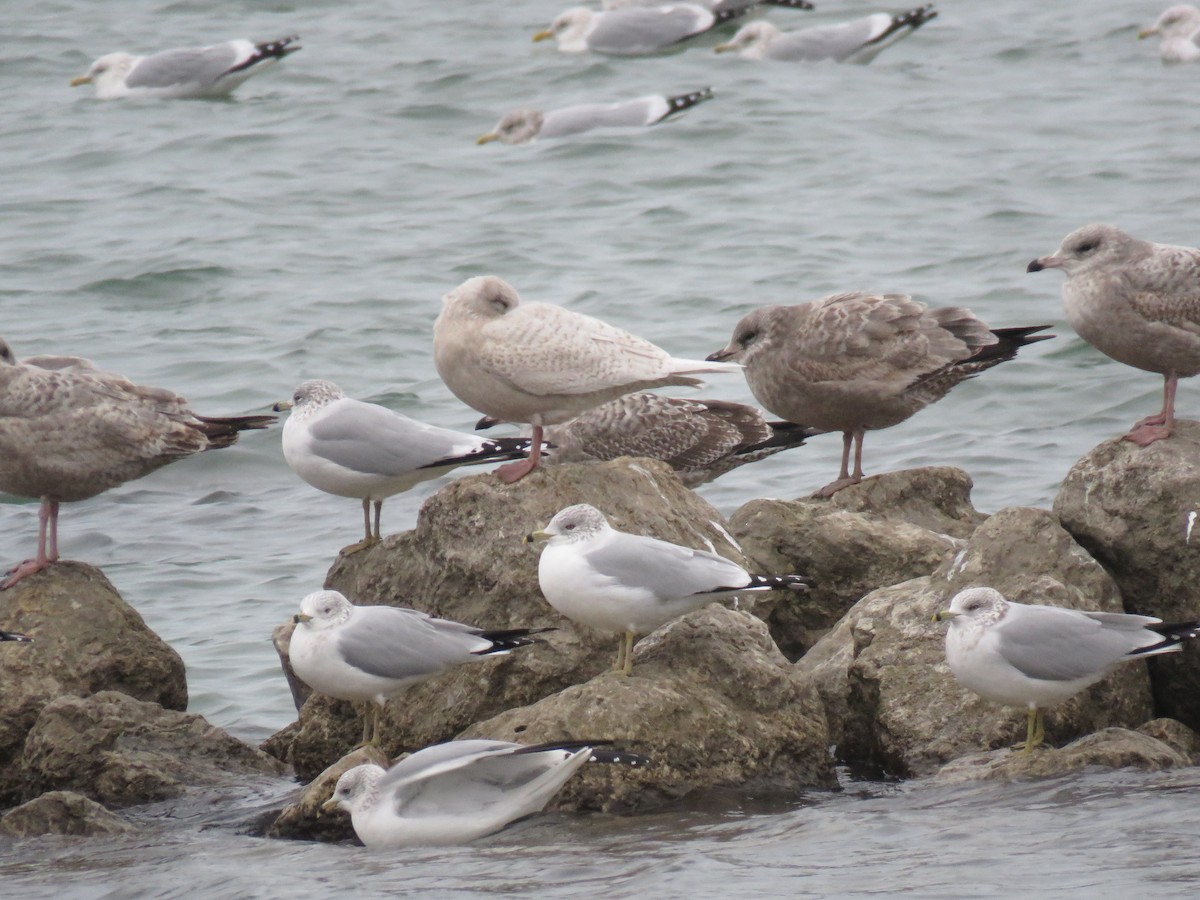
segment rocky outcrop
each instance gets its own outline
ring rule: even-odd
[[[1071,468],[1055,500],[1054,510],[1067,530],[1110,572],[1120,588],[1127,611],[1160,617],[1169,622],[1200,619],[1200,422],[1178,421],[1174,436],[1144,448],[1118,438],[1101,444]],[[1187,646],[1182,653],[1159,656],[1149,661],[1156,706],[1160,714],[1181,720],[1194,729],[1200,729],[1200,647]]]
[[[264,832],[266,837],[326,841],[353,840],[355,836],[349,815],[343,811],[325,812],[320,808],[332,795],[338,780],[343,773],[356,766],[371,763],[387,768],[392,763],[383,752],[375,747],[362,747],[354,750],[325,770],[308,784],[299,799],[285,807]]]
[[[962,588],[979,585],[992,586],[1012,600],[1121,612],[1120,597],[1110,576],[1073,540],[1048,511],[1012,507],[995,514],[974,532],[963,551],[929,575],[873,592],[855,605],[848,615],[795,666],[817,685],[824,701],[838,758],[870,761],[897,775],[922,775],[969,751],[1015,743],[1024,736],[1025,718],[1021,711],[992,705],[957,684],[944,661],[942,628],[931,624],[931,615]],[[1047,742],[1054,744],[1112,725],[1137,726],[1152,716],[1148,679],[1142,662],[1126,664],[1101,682],[1046,715]]]
[[[67,791],[52,791],[16,807],[0,817],[0,834],[16,837],[31,837],[51,834],[81,836],[120,834],[139,830],[133,824],[108,810],[100,804],[78,793]]]
[[[729,528],[758,568],[771,572],[800,572],[816,579],[816,587],[800,597],[775,596],[755,610],[764,616],[780,649],[792,660],[804,655],[857,602],[869,592],[931,573],[961,549],[965,540],[985,518],[970,505],[971,480],[964,471],[947,467],[932,467],[886,473],[841,490],[831,498],[804,498],[796,500],[753,500],[732,515]]]
[[[63,695],[85,695],[109,689],[172,709],[186,709],[187,693],[183,664],[178,654],[148,628],[138,613],[123,600],[99,570],[81,563],[62,562],[0,594],[0,611],[7,626],[34,637],[31,643],[4,643],[0,650],[0,802],[14,800],[15,759],[20,755],[27,736],[46,704]]]
[[[405,692],[402,702],[389,703],[383,719],[383,749],[392,756],[450,739],[468,726],[508,709],[526,706],[607,670],[615,657],[617,638],[596,633],[559,615],[544,601],[537,583],[538,548],[522,543],[524,535],[544,525],[562,507],[583,502],[598,506],[617,528],[716,551],[743,562],[718,512],[682,485],[665,463],[624,459],[611,462],[540,469],[514,485],[505,485],[491,474],[458,479],[429,498],[421,509],[416,528],[336,561],[325,583],[359,604],[387,604],[415,607],[431,614],[487,628],[554,627],[541,644],[517,650],[509,655],[463,666]],[[302,780],[310,780],[334,762],[360,739],[361,725],[349,704],[314,695],[306,701],[290,741],[272,738],[266,746],[294,765]]]

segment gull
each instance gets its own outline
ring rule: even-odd
[[[1162,62],[1168,64],[1193,62],[1200,59],[1200,9],[1191,5],[1175,5],[1162,12],[1153,26],[1139,32],[1138,39],[1144,39],[1154,36],[1160,36],[1159,54]]]
[[[231,446],[243,430],[265,428],[277,419],[268,415],[216,418],[193,414],[184,399],[164,389],[137,385],[117,374],[100,370],[88,361],[77,357],[36,357],[18,362],[8,345],[0,339],[0,492],[41,500],[37,556],[18,565],[0,583],[1,591],[58,561],[57,524],[60,503],[84,500],[195,453]]]
[[[500,421],[532,424],[532,444],[528,459],[501,467],[496,473],[507,483],[515,482],[536,468],[541,452],[544,425],[560,424],[591,408],[630,392],[669,385],[696,386],[702,384],[696,374],[737,371],[737,365],[676,358],[650,342],[588,316],[543,303],[522,303],[514,287],[496,276],[473,277],[443,297],[443,308],[434,325],[434,362],[438,373],[451,392],[470,407]]]
[[[802,10],[812,10],[815,6],[808,0],[687,0],[692,4],[701,6],[713,12],[745,12],[757,7],[778,7]],[[663,5],[664,0],[603,0],[601,5],[603,10],[613,10],[630,7],[650,7]]]
[[[26,635],[19,633],[0,630],[0,642],[30,642],[33,640]]]
[[[991,329],[967,309],[958,307],[932,309],[906,295],[853,292],[830,295],[808,303],[791,306],[765,306],[748,313],[737,324],[727,347],[710,355],[707,359],[740,361],[752,393],[769,411],[787,420],[844,434],[840,476],[816,494],[827,497],[863,479],[861,461],[864,432],[894,426],[947,394],[957,384],[1015,356],[1020,347],[1053,336],[1033,334],[1050,326]],[[854,449],[854,470],[848,470],[852,445]]]
[[[482,464],[524,457],[531,441],[520,438],[487,439],[423,423],[386,408],[347,397],[337,385],[325,380],[308,380],[299,385],[290,401],[275,403],[275,411],[292,410],[283,428],[282,450],[289,467],[308,484],[327,493],[362,500],[365,535],[363,541],[346,549],[352,552],[380,541],[380,514],[384,499],[440,476],[458,466]],[[375,514],[372,531],[370,509],[373,502]]]
[[[302,600],[287,654],[295,674],[315,691],[338,699],[374,703],[364,718],[363,743],[379,744],[380,713],[388,700],[410,686],[427,680],[456,666],[508,653],[516,648],[541,642],[531,636],[553,628],[486,630],[429,615],[413,609],[385,606],[355,606],[338,591],[325,590],[311,593]]]
[[[1108,224],[1091,224],[1078,229],[1065,237],[1056,253],[1033,260],[1027,266],[1028,273],[1056,267],[1064,272],[1063,301],[1067,321],[1082,339],[1112,359],[1140,369],[1161,374],[1164,379],[1163,410],[1138,422],[1124,438],[1144,447],[1171,435],[1175,419],[1175,396],[1179,378],[1200,374],[1200,249],[1141,241]]]
[[[644,766],[649,760],[611,748],[611,741],[569,741],[527,745],[491,740],[477,739],[446,742],[419,750],[386,770],[372,763],[353,767],[341,775],[331,797],[322,806],[323,811],[348,810],[355,833],[369,850],[390,849],[421,845],[449,845],[468,841],[498,831],[513,821],[541,811],[551,798],[578,769],[589,761]]]
[[[496,140],[510,145],[528,143],[540,138],[557,138],[576,134],[599,128],[644,127],[657,124],[713,96],[712,90],[706,87],[696,91],[674,96],[651,95],[627,101],[605,104],[581,104],[543,112],[528,108],[513,110],[502,117],[493,130],[480,136],[476,141],[479,146]]]
[[[1027,707],[1027,738],[1023,746],[1026,753],[1044,741],[1043,708],[1058,705],[1101,679],[1124,661],[1181,650],[1182,641],[1200,636],[1200,621],[1166,624],[1156,617],[1029,605],[1007,600],[993,588],[977,587],[958,592],[948,607],[935,613],[935,621],[949,621],[945,645],[947,663],[960,683],[981,697],[1003,705]]]
[[[785,422],[767,422],[759,410],[745,404],[713,399],[683,399],[641,391],[618,398],[586,412],[571,421],[544,429],[544,438],[549,444],[542,456],[547,464],[609,461],[623,456],[659,459],[672,467],[686,486],[697,487],[743,465],[801,445],[820,430]],[[494,424],[485,418],[477,427]]]
[[[543,530],[526,535],[525,543],[546,542],[538,566],[539,586],[550,605],[568,618],[601,631],[623,635],[614,669],[627,677],[631,672],[634,638],[729,594],[787,589],[802,590],[812,585],[814,580],[802,575],[767,576],[751,574],[741,566],[714,553],[686,547],[651,537],[631,534],[612,529],[602,512],[590,505],[580,504],[561,509]]]
[[[938,15],[930,3],[899,14],[878,13],[839,24],[814,27],[786,33],[764,19],[744,25],[731,40],[715,47],[717,53],[736,51],[742,58],[754,60],[812,61],[833,60],[837,62],[869,63],[885,48],[897,42]]]
[[[295,35],[257,44],[243,38],[205,47],[170,49],[147,56],[137,56],[124,52],[111,53],[94,60],[86,74],[71,79],[71,86],[93,84],[97,99],[107,100],[138,96],[169,98],[208,98],[225,96],[253,75],[301,48],[294,43],[299,37]]]
[[[627,56],[651,54],[671,48],[680,42],[711,30],[744,14],[749,7],[739,6],[731,10],[711,11],[701,5],[686,2],[651,6],[635,6],[598,12],[585,7],[573,7],[559,14],[548,28],[533,35],[534,42],[555,38],[561,52],[573,53],[591,51],[604,54]]]

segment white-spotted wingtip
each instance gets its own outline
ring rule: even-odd
[[[1188,512],[1185,536],[1185,543],[1189,543],[1198,514],[1197,510],[1194,509]]]

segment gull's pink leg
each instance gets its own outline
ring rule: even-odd
[[[60,502],[56,500],[51,500],[49,510],[48,561],[55,562],[59,560],[59,555],[57,541],[57,528]]]
[[[1166,438],[1172,433],[1174,422],[1174,407],[1178,376],[1172,372],[1164,376],[1164,398],[1162,411],[1158,414],[1139,421],[1124,438],[1142,447]]]
[[[47,568],[52,561],[57,559],[57,541],[56,532],[58,503],[43,496],[39,511],[39,533],[37,555],[34,560],[25,560],[7,573],[7,577],[0,581],[0,590],[7,590],[26,577]],[[51,533],[51,550],[53,559],[47,557],[47,533],[52,523],[54,527]]]
[[[862,444],[865,433],[865,429],[857,429],[853,431],[847,431],[843,433],[843,450],[841,467],[838,479],[815,492],[814,497],[830,497],[835,493],[850,485],[860,483],[864,477],[861,466]],[[853,445],[854,451],[854,470],[851,475],[849,468],[850,454]]]
[[[496,473],[504,483],[510,484],[514,483],[527,475],[537,467],[540,458],[543,433],[543,427],[539,424],[533,424],[532,443],[528,458],[504,465],[496,469]]]

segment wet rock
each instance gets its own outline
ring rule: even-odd
[[[13,809],[0,818],[0,834],[16,837],[31,837],[51,834],[81,836],[121,834],[138,830],[136,826],[108,810],[100,804],[78,793],[67,791],[50,791]]]
[[[1138,727],[1137,731],[1160,741],[1190,759],[1193,765],[1200,765],[1200,735],[1177,720],[1166,718],[1156,718]]]
[[[558,510],[573,503],[591,503],[604,512],[614,527],[716,551],[742,562],[719,513],[683,485],[666,464],[645,460],[622,459],[611,462],[540,469],[514,485],[504,485],[492,473],[458,479],[431,496],[422,507],[415,530],[390,536],[376,546],[337,559],[325,583],[357,603],[409,606],[432,614],[486,628],[554,627],[542,643],[457,669],[408,690],[399,702],[389,703],[383,719],[382,743],[390,756],[450,739],[467,726],[511,708],[524,706],[607,670],[615,658],[617,639],[571,623],[547,605],[537,584],[538,549],[521,541],[526,534],[545,525]],[[300,726],[290,742],[271,740],[268,745],[293,765],[302,779],[312,779],[361,739],[361,723],[349,704],[313,695],[300,712]]]
[[[931,575],[873,592],[861,601],[795,667],[815,684],[824,699],[838,758],[871,762],[898,776],[930,773],[949,760],[982,747],[1008,746],[1025,737],[1024,711],[991,704],[958,685],[944,660],[944,626],[933,625],[930,617],[962,588],[983,585],[994,587],[1010,599],[1105,611],[1121,611],[1120,597],[1110,576],[1073,541],[1051,513],[1037,509],[1011,508],[996,513],[975,531],[963,552]],[[1153,716],[1145,664],[1132,661],[1070,701],[1046,712],[1047,742],[1057,744],[1110,725],[1136,726]]]
[[[588,765],[564,787],[549,808],[627,812],[650,809],[696,790],[730,786],[788,791],[811,787],[832,788],[836,783],[824,714],[817,694],[800,679],[772,641],[764,624],[750,614],[712,605],[659,628],[636,646],[633,674],[628,677],[609,672],[523,708],[512,709],[468,729],[459,737],[499,739],[533,744],[551,740],[609,738],[653,761],[646,768]]]
[[[371,763],[388,768],[392,761],[377,747],[363,747],[355,749],[321,773],[306,787],[299,800],[287,806],[266,830],[266,837],[326,841],[356,840],[349,814],[343,812],[322,812],[321,805],[331,797],[338,780],[344,772],[356,766]]]
[[[962,548],[964,541],[985,518],[970,505],[971,479],[961,470],[948,467],[931,467],[882,474],[842,490],[829,499],[754,500],[739,508],[730,519],[730,529],[757,567],[772,572],[799,572],[815,578],[818,585],[800,599],[775,595],[755,610],[768,620],[775,641],[789,658],[797,659],[810,649],[853,605],[871,591],[930,573]]]
[[[46,790],[74,790],[109,806],[130,806],[179,796],[188,786],[221,783],[239,775],[255,773],[283,774],[285,768],[272,758],[244,744],[209,723],[200,716],[174,711],[112,691],[103,691],[90,697],[62,696],[45,706],[34,724],[16,766],[23,792],[28,798]]]
[[[272,642],[277,653],[297,711],[299,711],[312,692],[311,688],[296,676],[292,668],[288,651],[292,634],[295,630],[296,624],[294,620],[290,619],[275,627],[272,633]]]
[[[33,636],[33,643],[5,643],[0,649],[0,802],[14,800],[14,763],[30,730],[45,705],[63,694],[85,695],[110,689],[173,709],[186,709],[187,695],[184,667],[179,655],[147,627],[139,614],[124,602],[99,569],[80,563],[64,561],[0,594],[0,613],[6,626]]]
[[[1054,510],[1067,530],[1111,573],[1123,595],[1127,611],[1160,617],[1169,622],[1200,619],[1200,422],[1178,421],[1173,437],[1142,448],[1120,438],[1104,442],[1073,466],[1055,499]],[[1191,643],[1181,653],[1158,656],[1150,661],[1151,677],[1157,711],[1200,730],[1200,648]]]

